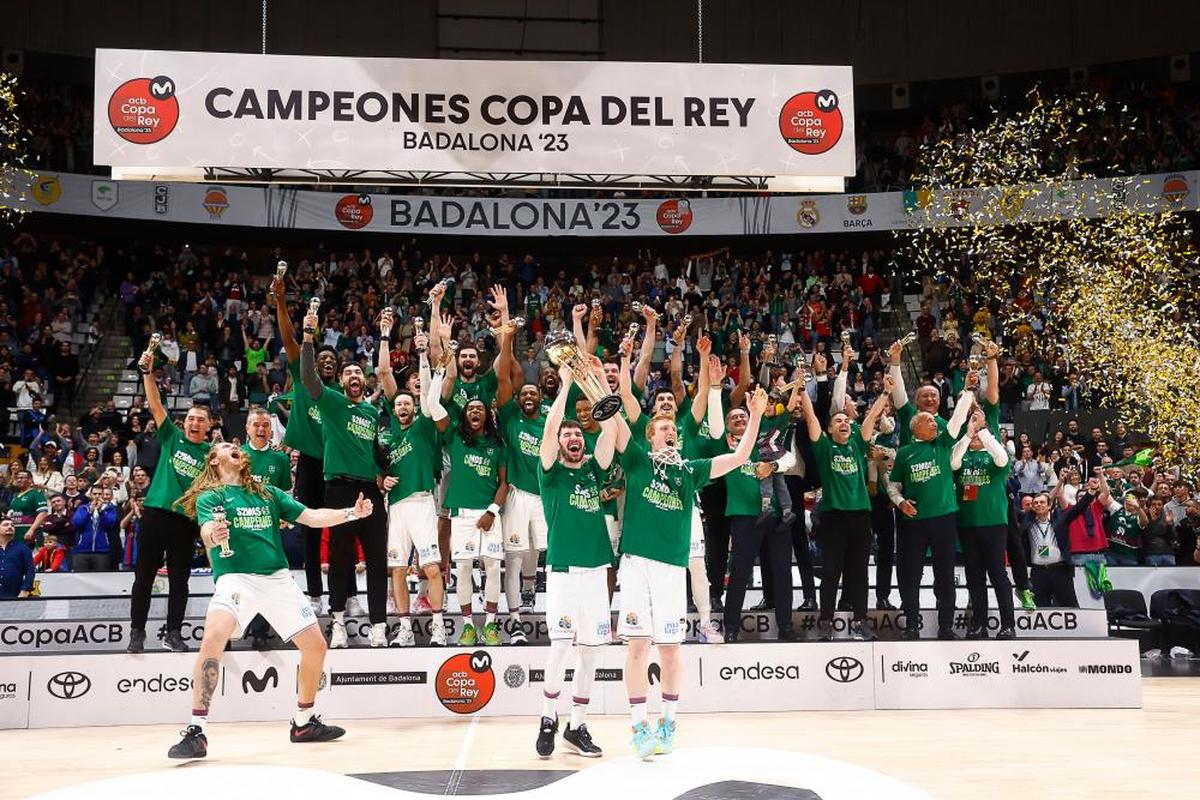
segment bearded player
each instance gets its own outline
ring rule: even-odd
[[[536,747],[539,756],[546,759],[553,753],[558,726],[556,707],[573,641],[576,654],[570,720],[562,738],[573,751],[588,758],[602,755],[601,749],[593,743],[584,720],[594,680],[597,649],[610,641],[611,618],[607,576],[613,555],[601,502],[601,491],[614,455],[616,421],[605,420],[593,456],[588,457],[585,438],[578,422],[563,419],[573,375],[569,367],[560,367],[562,389],[547,414],[539,448],[540,498],[548,525],[546,610],[551,648],[545,671],[543,710]],[[593,356],[589,358],[595,376],[603,378],[601,362]]]
[[[291,641],[300,652],[296,714],[291,722],[291,742],[324,742],[340,738],[345,732],[342,728],[324,724],[315,711],[315,701],[327,648],[311,605],[290,574],[279,531],[281,519],[319,529],[369,518],[374,506],[361,493],[352,507],[337,509],[309,509],[275,486],[257,481],[251,473],[250,458],[231,442],[214,445],[205,458],[203,470],[177,503],[188,517],[196,519],[212,565],[215,583],[204,625],[204,633],[193,674],[193,707],[191,720],[180,741],[169,750],[168,757],[183,759],[204,758],[207,753],[206,721],[213,696],[218,689],[220,659],[230,638],[237,635],[260,613],[285,641]],[[234,552],[223,558],[224,543]]]
[[[684,459],[678,448],[679,437],[674,418],[662,415],[654,417],[646,428],[646,439],[633,438],[627,424],[619,418],[616,447],[626,480],[626,501],[621,543],[622,557],[620,571],[621,600],[617,633],[629,643],[624,676],[633,724],[633,747],[643,760],[656,753],[671,753],[676,729],[675,717],[682,680],[679,646],[686,634],[686,579],[691,536],[692,512],[698,489],[746,463],[752,452],[767,403],[767,395],[760,387],[748,401],[750,419],[735,451],[712,458]],[[650,728],[647,718],[646,698],[648,686],[647,667],[651,643],[657,645],[662,672],[662,716],[655,731]]]

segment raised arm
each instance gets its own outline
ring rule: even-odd
[[[426,383],[424,375],[429,373],[423,373],[422,384],[422,411],[432,419],[438,431],[443,432],[449,427],[450,421],[449,414],[442,404],[442,384],[446,378],[444,370],[439,369],[431,374]],[[423,357],[424,364],[423,368],[428,371],[428,364]]]
[[[737,447],[733,452],[714,457],[711,461],[710,479],[714,480],[740,467],[749,460],[755,446],[761,421],[768,401],[765,389],[758,387],[747,402],[750,413],[750,419]]]
[[[588,318],[589,320],[588,332],[585,344],[585,352],[590,355],[596,353],[599,345],[599,328],[603,320],[604,314],[602,308],[598,306],[593,306]]]
[[[891,393],[894,407],[900,409],[907,405],[908,399],[900,365],[900,360],[903,349],[901,342],[897,339],[889,348],[889,375],[893,378],[894,387]]]
[[[984,355],[987,361],[987,386],[985,392],[985,400],[993,406],[999,403],[999,377],[998,358],[1001,348],[993,341],[989,341],[984,348]]]
[[[856,359],[856,355],[852,349],[845,346],[842,350],[842,359],[839,371],[833,383],[830,409],[832,414],[845,408],[846,389],[849,375],[849,364]]]
[[[1009,462],[1009,455],[1004,445],[999,442],[987,427],[985,423],[978,433],[981,442],[986,450],[992,458],[994,464],[998,467],[1005,467]]]
[[[819,440],[822,432],[822,426],[815,412],[811,399],[806,391],[801,391],[798,396],[800,407],[804,416],[810,441],[815,442]]]
[[[861,433],[864,441],[870,442],[874,434],[879,420],[882,416],[891,388],[889,384],[891,380],[891,376],[885,376],[884,380],[885,392],[880,394],[872,405],[864,419],[861,428]]]
[[[633,382],[640,390],[644,391],[647,383],[649,371],[652,363],[654,349],[656,342],[656,329],[658,318],[657,312],[647,305],[643,307],[643,314],[645,325],[643,338],[639,358],[633,373]]]
[[[709,389],[711,385],[710,373],[707,367],[708,357],[711,351],[711,342],[706,335],[701,335],[697,340],[696,346],[700,365],[696,394],[691,407],[691,415],[696,425],[700,426],[705,418],[709,404]]]
[[[501,408],[511,400],[515,391],[512,367],[515,361],[513,351],[513,332],[503,328],[498,336],[499,350],[495,365],[495,372],[497,379],[496,408]],[[561,389],[559,393],[565,397]]]
[[[675,396],[677,405],[682,403],[686,395],[686,389],[682,376],[682,365],[683,345],[686,335],[686,328],[682,324],[676,328],[673,337],[675,345],[669,361],[669,373],[672,392]]]
[[[278,276],[272,281],[271,290],[275,296],[276,317],[279,334],[289,362],[295,363],[300,356],[300,345],[296,340],[294,327],[287,309],[286,288],[285,281]]]
[[[153,353],[143,353],[138,362],[138,368],[143,374],[143,386],[146,396],[147,404],[156,423],[160,426],[169,423],[168,413],[162,403],[158,388],[152,372],[153,358]]]
[[[559,368],[559,375],[561,383],[559,391],[547,413],[539,450],[540,460],[543,471],[549,470],[557,460],[559,456],[560,447],[558,439],[560,428],[564,417],[567,397],[574,380],[573,372],[569,366],[562,364]]]
[[[709,354],[707,366],[709,380],[707,392],[707,418],[710,438],[718,439],[725,435],[725,420],[721,392],[721,382],[724,375],[724,367],[718,356]]]
[[[953,414],[947,424],[947,431],[955,440],[959,436],[970,415],[975,404],[975,398],[972,388],[969,384],[961,392]],[[968,384],[972,383],[968,379]]]
[[[385,397],[389,403],[398,395],[398,387],[391,364],[389,341],[393,326],[393,317],[391,307],[386,307],[381,314],[380,329],[381,333],[376,371],[379,376],[379,381]]]
[[[634,423],[641,417],[641,408],[632,392],[630,373],[630,360],[633,342],[625,338],[618,347],[621,357],[620,369],[618,377],[619,390],[624,410],[630,423]]]
[[[750,345],[750,337],[744,333],[739,335],[740,359],[739,374],[738,381],[731,393],[730,402],[730,407],[737,407],[744,401],[751,382]]]
[[[572,323],[572,329],[576,344],[580,351],[585,353],[592,352],[588,348],[588,339],[584,332],[583,320],[588,311],[588,306],[582,303],[578,303],[573,306],[571,311]]]

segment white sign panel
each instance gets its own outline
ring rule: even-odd
[[[851,176],[855,166],[852,69],[846,66],[389,59],[100,49],[96,51],[94,163],[127,168],[229,167],[523,173],[683,175]]]

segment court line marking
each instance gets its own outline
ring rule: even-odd
[[[470,752],[475,736],[476,729],[481,718],[477,716],[472,718],[465,732],[450,776],[448,780],[444,795],[456,795],[463,774],[466,768]]]

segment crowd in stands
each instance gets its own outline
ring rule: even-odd
[[[546,364],[543,347],[547,334],[570,326],[572,306],[587,303],[602,355],[611,355],[637,315],[634,300],[658,308],[669,331],[690,315],[694,324],[679,346],[668,336],[656,344],[647,398],[671,382],[665,363],[676,345],[683,348],[684,381],[692,384],[698,364],[696,331],[706,330],[714,353],[727,363],[725,386],[732,389],[742,368],[737,334],[747,334],[753,377],[773,385],[784,381],[795,364],[814,366],[830,381],[839,369],[843,332],[858,354],[847,379],[847,394],[861,415],[883,390],[888,344],[912,328],[893,252],[883,250],[734,253],[728,250],[669,260],[644,251],[633,257],[599,257],[584,269],[540,262],[536,255],[433,254],[412,243],[393,251],[291,253],[287,279],[290,316],[298,321],[314,296],[322,302],[322,342],[363,367],[371,391],[378,398],[375,366],[379,312],[386,306],[395,308],[392,361],[397,372],[414,365],[413,334],[430,289],[441,280],[453,279],[442,310],[460,344],[478,344],[486,360],[495,352],[485,296],[492,285],[504,287],[512,313],[525,319],[519,354],[527,379],[535,382]],[[51,386],[60,375],[54,358],[54,321],[65,315],[73,330],[86,323],[80,311],[103,284],[114,286],[133,358],[145,349],[153,332],[162,337],[153,373],[165,397],[207,405],[216,412],[215,436],[243,442],[245,410],[254,405],[286,410],[292,387],[267,297],[268,279],[283,251],[253,259],[232,246],[219,252],[162,244],[145,253],[107,255],[98,245],[41,242],[24,233],[0,250],[0,368],[25,379],[4,385],[11,405],[31,404],[20,431],[25,457],[11,465],[0,487],[0,508],[9,508],[44,568],[127,569],[135,557],[141,498],[158,458],[154,424],[140,396],[123,409],[109,401],[72,420],[48,411],[62,392],[42,396],[30,383]],[[976,334],[1005,345],[1000,375],[1001,419],[1009,423],[1049,412],[1087,409],[1092,398],[1068,364],[1044,361],[1037,348],[1022,348],[1003,332],[994,309],[973,306],[930,278],[921,288],[912,366],[941,392],[940,414],[949,417],[966,377]],[[1055,498],[1073,497],[1099,467],[1129,459],[1144,444],[1122,424],[1083,430],[1076,418],[1041,438],[1006,424],[1003,438],[1013,460],[1012,483],[1020,498],[1051,491]],[[1150,467],[1132,463],[1119,468],[1126,496],[1155,521],[1169,522],[1171,551],[1190,564],[1200,512],[1192,487]]]

